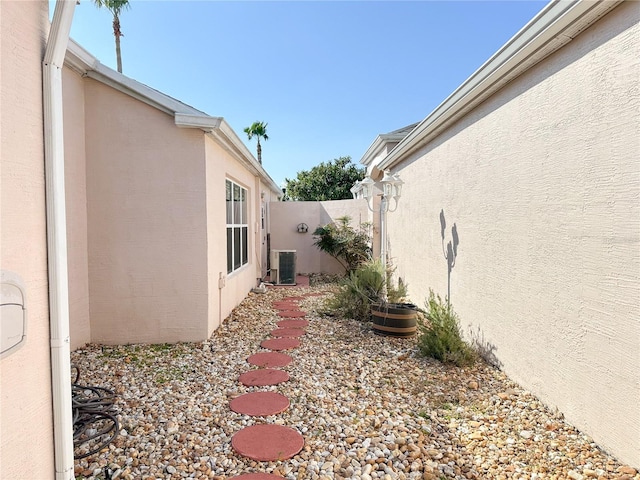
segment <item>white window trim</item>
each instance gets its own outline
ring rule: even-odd
[[[250,262],[250,257],[249,253],[250,249],[249,220],[249,193],[248,189],[230,179],[225,179],[225,220],[226,226],[225,231],[227,262],[227,275],[232,275],[246,267]],[[228,218],[227,189],[227,185],[231,185],[231,196],[233,200],[235,187],[239,187],[242,197],[242,191],[244,194],[244,209],[241,201],[239,211],[247,218],[241,218],[240,223],[235,223],[236,219],[232,217],[233,223],[226,223],[230,220]],[[240,228],[240,237],[239,241],[240,251],[240,265],[235,267],[235,259],[236,247],[234,236],[234,230]],[[243,242],[242,233],[242,228],[246,229],[247,235],[246,239],[245,252],[242,251]],[[228,230],[231,229],[231,246],[229,243]],[[233,217],[235,210],[232,200],[231,211]],[[229,256],[231,253],[231,267],[229,264]],[[231,247],[231,252],[228,251]]]

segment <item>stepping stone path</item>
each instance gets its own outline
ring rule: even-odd
[[[298,305],[291,302],[283,302],[285,303],[274,304],[273,307],[275,310],[282,311],[295,311],[299,310],[299,309]]]
[[[272,331],[271,330],[270,335],[274,337],[300,337],[304,335],[305,331],[301,329],[297,328],[279,328]]]
[[[275,385],[289,380],[289,375],[286,371],[274,369],[259,369],[257,370],[251,370],[240,375],[239,382],[246,386],[262,386]]]
[[[292,357],[286,354],[277,352],[262,352],[250,356],[246,361],[251,364],[256,366],[267,367],[280,367],[288,365],[293,361]]]
[[[258,386],[275,385],[289,380],[289,374],[285,371],[267,367],[282,367],[292,363],[292,357],[278,351],[294,349],[302,343],[297,337],[303,336],[305,332],[303,328],[309,325],[309,321],[302,319],[307,314],[298,308],[297,301],[311,295],[297,297],[290,297],[272,303],[273,309],[277,311],[277,316],[287,318],[276,323],[279,328],[270,332],[272,338],[263,340],[259,346],[272,351],[255,353],[246,359],[248,363],[262,368],[251,370],[240,375],[239,380],[244,386]],[[291,428],[275,424],[257,424],[244,428],[232,436],[231,445],[237,453],[253,460],[269,462],[289,459],[298,454],[304,446],[305,440],[299,432]],[[230,401],[230,409],[238,413],[254,416],[266,416],[281,413],[289,407],[290,402],[287,397],[275,392],[253,392],[236,397]],[[283,478],[275,475],[263,473],[253,473],[232,477],[239,480],[265,480]]]
[[[287,320],[282,320],[278,322],[277,321],[277,326],[281,328],[303,328],[307,327],[310,323],[306,320],[298,319],[289,319]]]
[[[308,314],[306,312],[298,310],[288,310],[286,311],[280,311],[279,310],[278,315],[285,318],[291,318],[304,317]]]
[[[301,451],[304,445],[304,438],[295,430],[291,428],[279,425],[271,424],[259,424],[242,429],[233,436],[231,442],[234,449],[240,454],[251,459],[259,461],[270,461],[285,460],[291,458]]]
[[[288,408],[290,404],[289,399],[285,396],[281,394],[273,392],[254,392],[235,397],[230,403],[230,408],[235,412],[252,416],[266,416],[280,413]]]
[[[300,340],[293,338],[281,337],[283,338],[276,338],[265,340],[259,344],[264,348],[278,351],[281,350],[288,350],[296,348],[301,344]]]

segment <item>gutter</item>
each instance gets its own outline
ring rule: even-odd
[[[74,12],[77,0],[57,0],[47,43],[43,66],[43,91],[46,193],[49,295],[52,401],[53,405],[55,478],[59,480],[74,480],[74,469],[72,403],[70,375],[70,352],[68,284],[64,168],[63,109],[62,84],[62,69]]]
[[[596,2],[589,0],[555,0],[550,3],[474,73],[430,114],[401,142],[388,155],[379,166],[380,170],[390,169],[403,161],[409,155],[428,143],[456,121],[483,102],[514,79],[571,41],[583,31],[621,3],[621,0]]]
[[[234,131],[223,117],[213,117],[205,115],[195,115],[191,114],[175,113],[174,116],[176,126],[183,128],[199,128],[209,135],[226,151],[231,154],[234,159],[238,161],[254,175],[259,177],[264,180],[271,190],[280,194],[281,190],[263,167],[253,156],[246,146],[238,137]]]
[[[72,39],[69,40],[66,52],[65,65],[85,78],[91,78],[174,117],[175,125],[181,128],[198,128],[210,136],[229,153],[252,173],[262,178],[274,192],[281,194],[280,188],[257,161],[236,134],[223,117],[213,117],[163,93],[124,75],[104,65],[95,57]]]

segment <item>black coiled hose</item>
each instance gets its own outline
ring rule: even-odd
[[[119,425],[116,417],[114,392],[106,388],[93,386],[84,386],[79,384],[80,374],[80,368],[72,364],[72,399],[74,458],[81,459],[95,454],[110,444],[117,437],[119,430]],[[75,378],[73,372],[75,370]]]

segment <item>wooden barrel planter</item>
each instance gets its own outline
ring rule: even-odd
[[[392,304],[372,305],[371,310],[373,326],[374,332],[381,335],[400,337],[408,337],[414,335],[417,330],[417,306],[409,303],[390,303]]]

